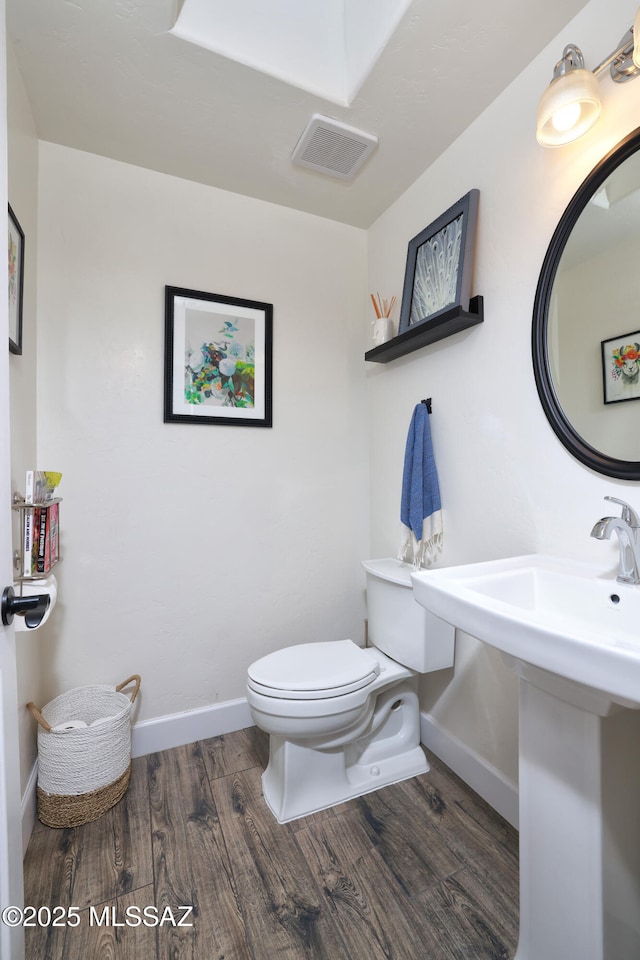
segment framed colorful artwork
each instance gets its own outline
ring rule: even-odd
[[[428,324],[456,306],[468,311],[473,268],[479,199],[479,191],[474,188],[409,242],[399,325],[399,335],[419,325]]]
[[[8,209],[8,303],[9,325],[9,348],[10,352],[18,355],[22,355],[22,325],[24,274],[24,259],[25,237],[18,221],[10,205]]]
[[[604,404],[622,401],[640,399],[640,330],[628,333],[601,341],[602,357]]]
[[[165,343],[164,422],[272,427],[272,337],[273,309],[272,304],[169,286],[165,286]]]

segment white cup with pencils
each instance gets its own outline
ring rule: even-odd
[[[389,300],[385,299],[381,299],[379,293],[370,295],[374,308],[377,317],[372,321],[373,329],[373,342],[378,345],[392,339],[394,335],[393,324],[391,316],[396,300],[395,296]]]

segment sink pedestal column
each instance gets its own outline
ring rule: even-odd
[[[571,684],[572,704],[520,679],[519,805],[520,809],[520,940],[515,960],[629,960],[640,957],[640,731],[638,711],[622,710],[602,698],[594,705],[592,692]],[[582,689],[588,709],[578,705]]]

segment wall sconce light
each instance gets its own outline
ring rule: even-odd
[[[544,146],[558,146],[571,142],[587,132],[600,117],[601,105],[597,78],[609,67],[611,79],[618,84],[640,76],[640,8],[633,26],[625,33],[618,48],[605,59],[592,72],[585,68],[582,52],[577,46],[570,44],[565,47],[561,60],[555,66],[552,80],[540,99],[537,111],[537,141]]]

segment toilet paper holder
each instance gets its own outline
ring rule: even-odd
[[[13,621],[14,615],[24,616],[26,628],[33,629],[40,625],[51,603],[51,596],[47,593],[24,596],[16,596],[13,586],[6,586],[3,592],[0,603],[0,614],[2,622],[5,626],[9,626]]]

